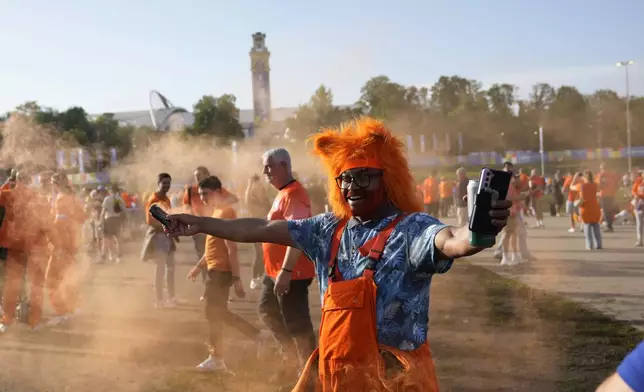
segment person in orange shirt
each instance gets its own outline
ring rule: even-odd
[[[640,247],[644,245],[644,181],[642,177],[642,172],[640,175],[635,178],[632,189],[632,192],[634,204],[634,213],[636,221],[636,225],[637,239],[636,246]]]
[[[244,298],[245,294],[241,278],[238,258],[237,243],[209,235],[206,238],[204,255],[188,274],[188,279],[194,282],[203,270],[207,270],[207,278],[204,291],[205,315],[209,329],[209,357],[196,367],[201,371],[218,371],[229,372],[223,358],[223,329],[222,321],[229,326],[234,328],[249,338],[259,340],[260,330],[252,324],[228,309],[228,299],[231,286],[239,298]],[[227,197],[223,192],[221,181],[216,177],[210,176],[200,180],[198,187],[198,194],[204,205],[209,207],[212,218],[223,219],[237,219],[236,211],[227,202]]]
[[[453,182],[448,180],[444,177],[440,177],[439,189],[440,203],[440,217],[447,217],[450,208],[452,203],[453,197]]]
[[[3,306],[4,312],[0,326],[0,334],[6,333],[9,327],[13,324],[17,305],[26,271],[30,288],[28,324],[33,329],[39,328],[41,322],[43,306],[45,272],[48,254],[48,241],[51,230],[51,216],[45,198],[40,194],[29,187],[31,177],[27,172],[26,168],[17,173],[15,187],[10,190],[0,191],[0,207],[4,212],[0,221],[0,247],[7,249],[5,284],[3,291]]]
[[[544,228],[543,217],[543,213],[541,204],[541,200],[543,196],[546,184],[544,177],[539,174],[537,169],[532,169],[529,181],[531,207],[533,211],[536,218],[536,228]]]
[[[571,185],[571,189],[579,193],[578,205],[581,219],[584,225],[584,231],[586,242],[586,249],[590,250],[595,249],[602,249],[602,237],[600,228],[601,212],[599,201],[597,196],[598,186],[595,182],[593,174],[589,169],[584,172],[584,180],[580,182],[579,172],[573,178],[572,183],[577,185]]]
[[[615,195],[619,189],[620,185],[620,176],[615,172],[607,170],[605,162],[600,165],[600,170],[596,179],[598,186],[602,216],[603,220],[607,223],[606,231],[611,232],[613,231],[613,218],[616,212],[615,203]]]
[[[440,202],[439,181],[437,172],[433,170],[430,175],[424,181],[422,187],[424,198],[424,203],[425,213],[426,213],[432,216],[438,217],[439,213]]]
[[[316,340],[310,316],[309,305],[309,288],[315,276],[315,266],[299,249],[271,243],[263,243],[263,249],[265,273],[259,304],[259,312],[262,320],[281,345],[286,366],[282,372],[275,375],[272,381],[280,384],[295,380],[297,376],[298,366],[303,364],[316,347]],[[293,177],[290,154],[286,149],[278,148],[263,153],[263,173],[269,183],[279,191],[266,218],[271,221],[282,220],[304,219],[312,216],[311,205],[307,190]],[[294,269],[284,268],[284,264],[290,259],[297,259]]]
[[[578,181],[582,181],[582,174],[578,172],[574,174],[570,173],[566,178],[563,185],[563,192],[567,194],[566,211],[569,217],[570,221],[570,227],[568,231],[572,233],[575,233],[576,220],[579,216],[579,210],[575,203],[578,198],[578,192],[572,189],[571,186],[578,184],[572,182],[574,177],[578,177]]]
[[[65,174],[59,173],[52,176],[52,183],[56,195],[53,204],[53,229],[51,237],[51,241],[53,248],[47,267],[45,280],[51,303],[57,316],[48,321],[48,325],[57,325],[68,320],[75,312],[79,306],[77,279],[75,268],[81,229],[87,215],[80,201],[76,198]]]
[[[155,282],[156,302],[155,307],[159,308],[164,307],[172,307],[176,306],[175,290],[175,256],[176,246],[175,242],[164,235],[162,225],[156,219],[152,217],[149,211],[150,206],[155,204],[168,213],[171,209],[171,204],[167,194],[171,186],[171,176],[167,173],[160,173],[157,178],[157,191],[150,196],[145,206],[145,215],[148,228],[144,242],[141,258],[144,262],[149,258],[153,258],[155,265]],[[168,297],[164,303],[164,279]]]
[[[182,203],[185,212],[199,216],[210,216],[211,212],[207,205],[204,204],[200,198],[198,192],[198,185],[200,181],[210,176],[209,170],[205,166],[200,166],[195,169],[193,174],[194,182],[192,185],[186,185],[182,199]],[[194,247],[198,260],[202,259],[205,249],[205,235],[201,234],[193,236]],[[226,198],[228,203],[233,204],[237,202],[238,198],[222,187],[222,195]],[[202,280],[205,282],[207,278],[207,272],[204,268],[202,272]]]

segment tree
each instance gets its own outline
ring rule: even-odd
[[[409,95],[407,89],[402,85],[392,82],[387,76],[378,76],[369,79],[361,89],[361,95],[357,105],[364,113],[377,118],[384,119],[390,119],[404,110],[409,108],[409,103],[416,97]],[[405,98],[411,98],[409,101]]]
[[[547,128],[544,126],[544,145],[553,146],[558,146],[562,149],[585,148],[591,148],[595,147],[595,137],[592,135],[588,126],[588,107],[586,98],[573,86],[561,86],[556,92],[554,100],[548,109],[547,120]]]
[[[241,125],[239,121],[239,110],[236,105],[236,98],[234,95],[226,94],[220,97],[208,96],[203,96],[193,107],[194,122],[192,126],[186,128],[186,134],[194,136],[213,136],[218,138],[220,142],[227,142],[234,139],[240,139],[244,137]]]
[[[323,127],[329,127],[336,126],[349,119],[355,117],[359,114],[359,109],[349,107],[343,108],[338,107],[333,104],[333,95],[331,90],[322,84],[314,93],[307,104],[300,106],[293,117],[286,120],[286,125],[289,130],[289,137],[296,140],[304,140],[310,135],[318,131]]]

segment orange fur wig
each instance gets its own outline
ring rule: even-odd
[[[416,197],[416,187],[410,171],[405,153],[405,146],[383,123],[375,119],[367,117],[363,117],[335,128],[322,129],[320,133],[313,135],[310,139],[313,143],[313,154],[319,157],[328,175],[329,187],[329,202],[332,210],[337,217],[342,219],[351,217],[351,211],[340,190],[336,183],[335,178],[348,169],[360,167],[382,169],[383,173],[384,186],[389,200],[401,211],[409,213],[422,211],[422,206]]]

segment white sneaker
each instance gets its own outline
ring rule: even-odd
[[[259,277],[251,279],[249,286],[251,290],[256,290],[260,288],[261,284],[261,278],[257,278]]]
[[[51,327],[57,326],[69,320],[69,315],[64,315],[60,316],[56,316],[50,319],[46,322],[46,326]]]
[[[501,259],[500,265],[505,265],[503,266],[510,265],[511,263],[511,259],[508,254],[504,253],[503,252]]]
[[[570,233],[574,233],[576,232],[575,228],[569,228],[568,231]]]
[[[0,335],[3,335],[7,333],[9,326],[3,323],[0,323]]]
[[[175,308],[177,305],[177,301],[174,299],[169,299],[164,303],[164,307],[169,308]]]
[[[522,263],[525,262],[520,253],[514,253],[512,256],[511,266],[512,265],[517,265]]]
[[[223,360],[214,357],[211,355],[196,367],[197,370],[203,372],[223,372],[233,374],[226,366]]]

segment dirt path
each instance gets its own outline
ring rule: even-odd
[[[239,342],[232,331],[228,342],[229,364],[238,373],[234,379],[194,374],[193,368],[205,357],[205,326],[198,298],[201,294],[201,285],[185,282],[184,277],[193,259],[191,243],[183,240],[177,259],[185,262],[177,267],[177,295],[186,302],[176,309],[156,310],[151,307],[153,297],[151,281],[153,266],[131,258],[121,265],[92,265],[87,272],[83,312],[70,326],[36,332],[31,332],[18,327],[0,339],[0,391],[22,392],[183,391],[275,391],[264,382],[279,363],[269,356],[261,364],[254,360],[255,347],[249,342]],[[447,275],[435,277],[432,291],[430,340],[436,359],[442,391],[538,391],[583,390],[609,372],[636,338],[632,330],[580,310],[573,305],[558,302],[499,278],[485,269],[460,262]],[[256,322],[255,309],[257,292],[253,292],[246,300],[233,302],[234,310]],[[319,297],[316,290],[311,289],[314,324],[319,324]],[[595,347],[589,350],[584,342],[589,338],[596,338]],[[250,260],[250,253],[244,248],[242,260]],[[138,254],[138,246],[132,245],[132,254]]]

